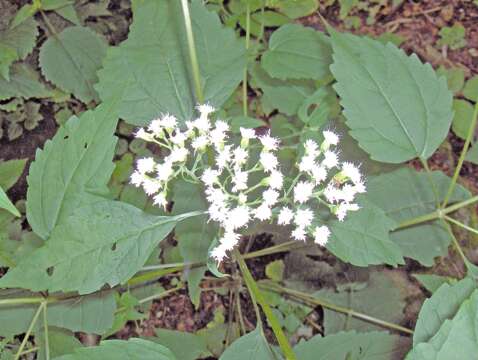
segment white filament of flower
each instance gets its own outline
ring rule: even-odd
[[[359,206],[354,202],[356,195],[366,191],[364,180],[359,168],[351,162],[340,162],[337,146],[340,141],[339,136],[329,129],[322,133],[324,139],[320,144],[310,138],[304,145],[304,154],[297,160],[295,177],[291,179],[283,174],[277,152],[280,147],[280,141],[269,133],[258,135],[254,129],[240,128],[240,135],[237,141],[231,138],[229,124],[220,120],[211,122],[210,115],[215,111],[209,104],[197,106],[199,115],[197,119],[185,122],[186,129],[182,131],[175,116],[167,114],[151,122],[147,128],[137,130],[136,137],[156,144],[168,150],[169,154],[159,163],[151,157],[136,160],[136,169],[131,176],[131,184],[142,187],[147,194],[153,197],[154,204],[165,207],[168,203],[168,183],[180,174],[185,180],[202,184],[209,206],[207,212],[210,219],[220,224],[220,237],[217,245],[209,254],[220,263],[238,244],[241,237],[240,232],[254,220],[274,222],[283,226],[292,226],[291,235],[294,239],[304,241],[310,236],[319,246],[326,246],[332,231],[318,216],[319,208],[327,208],[339,221],[343,221],[349,212],[359,210]]]

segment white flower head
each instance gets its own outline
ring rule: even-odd
[[[148,158],[142,158],[137,161],[137,169],[140,174],[144,174],[153,172],[155,168],[156,164],[155,160],[151,157],[146,157]]]
[[[313,234],[314,236],[314,242],[322,246],[325,246],[328,241],[329,237],[331,233],[328,227],[324,225],[320,226],[317,226]]]
[[[256,138],[255,130],[251,128],[246,128],[240,127],[240,130],[241,136],[243,139],[247,139],[247,140]]]
[[[158,181],[154,179],[149,178],[145,178],[142,183],[143,187],[144,190],[147,195],[152,195],[158,192],[161,188],[161,183]]]
[[[306,240],[306,233],[304,228],[302,227],[298,227],[292,231],[291,235],[295,240],[304,241]]]
[[[266,204],[271,207],[272,206],[277,203],[278,200],[280,195],[277,191],[270,188],[263,192],[262,196],[265,204]]]
[[[154,140],[154,136],[148,132],[143,128],[141,128],[135,133],[135,137],[141,139],[145,141],[150,142],[153,140]]]
[[[218,177],[220,174],[218,170],[214,170],[210,168],[206,168],[208,169],[205,169],[201,177],[201,179],[206,186],[211,186],[218,181]]]
[[[286,225],[290,224],[291,220],[293,219],[294,215],[293,211],[287,207],[283,207],[280,211],[278,216],[278,220],[277,221],[279,225]]]
[[[236,147],[233,151],[234,159],[235,163],[239,166],[245,164],[247,161],[249,153],[243,148],[241,147]]]
[[[197,109],[201,115],[203,115],[207,116],[211,113],[215,112],[215,108],[209,104],[207,103],[205,104],[201,104],[197,106]]]
[[[244,171],[239,170],[241,169],[237,169],[234,173],[232,178],[232,182],[234,185],[232,189],[233,192],[237,192],[242,190],[246,190],[248,187],[247,183],[248,179],[248,172]]]
[[[216,162],[218,168],[221,169],[225,168],[227,164],[231,161],[232,155],[231,149],[231,145],[228,145],[224,147],[224,148],[217,151]]]
[[[249,206],[241,205],[237,207],[232,209],[229,213],[228,218],[226,221],[226,228],[238,229],[247,225],[250,219],[251,213],[250,215],[250,210]]]
[[[323,193],[326,198],[330,203],[334,203],[341,199],[342,195],[341,190],[338,188],[334,186],[335,185],[331,183],[329,184],[328,184]]]
[[[317,167],[317,165],[315,161],[315,157],[311,155],[306,155],[304,156],[303,156],[300,163],[299,164],[299,170],[302,172],[312,172],[315,167]]]
[[[305,209],[298,209],[294,217],[294,223],[299,227],[304,228],[311,225],[314,215],[313,211],[308,208],[303,208]]]
[[[174,171],[172,165],[173,164],[169,161],[166,162],[162,164],[159,164],[156,166],[157,180],[165,182],[167,182],[172,175]]]
[[[338,155],[336,152],[328,150],[329,151],[325,151],[324,155],[324,159],[322,162],[323,166],[324,166],[329,169],[336,167],[339,165]]]
[[[318,155],[318,147],[317,143],[313,140],[311,139],[307,139],[304,145],[305,151],[306,154],[309,155],[314,158]]]
[[[282,189],[283,185],[283,176],[281,172],[277,170],[272,170],[268,179],[267,184],[273,189],[278,190]]]
[[[223,236],[219,241],[221,245],[222,246],[223,246],[225,250],[232,250],[237,244],[240,238],[240,235],[231,231],[226,231]]]
[[[210,252],[210,256],[215,259],[218,263],[221,263],[224,259],[226,256],[226,251],[225,246],[221,245],[220,245],[216,247]]]
[[[177,130],[173,136],[171,136],[171,140],[173,144],[184,146],[184,142],[186,141],[187,137],[188,136],[184,133],[178,130]]]
[[[346,216],[349,211],[357,211],[361,208],[356,204],[352,204],[344,202],[338,205],[335,211],[336,218],[340,221],[344,221],[344,220]]]
[[[270,219],[272,215],[272,213],[271,209],[267,204],[263,203],[255,210],[254,215],[256,218],[262,221]]]
[[[354,164],[350,162],[343,162],[342,165],[342,172],[344,176],[351,180],[354,184],[361,183],[362,181],[362,175],[358,167]]]
[[[203,151],[209,144],[209,139],[207,136],[203,135],[196,137],[192,142],[191,146],[192,146],[194,150]]]
[[[270,136],[270,132],[268,132],[268,133],[264,135],[259,137],[259,139],[261,142],[263,146],[263,151],[272,151],[277,150],[277,149],[279,145],[279,141],[277,138],[273,137]]]
[[[327,170],[325,167],[321,166],[317,166],[312,169],[312,176],[316,184],[319,184],[326,180],[327,176]]]
[[[135,171],[131,174],[130,179],[130,183],[136,187],[137,187],[141,186],[145,177],[144,174],[140,173],[139,171]]]
[[[177,124],[177,120],[175,116],[173,115],[167,114],[163,116],[160,121],[161,125],[169,131],[173,130],[176,126]]]
[[[186,161],[189,152],[186,148],[182,147],[174,147],[169,156],[168,155],[168,160],[173,163],[178,162],[182,162]]]
[[[278,160],[276,156],[273,153],[269,152],[261,152],[260,157],[260,163],[264,169],[265,172],[270,172],[275,171],[278,165]]]
[[[325,130],[327,131],[323,131],[324,141],[321,146],[322,150],[328,150],[331,145],[337,145],[339,142],[339,136],[335,133],[329,130]]]
[[[154,196],[153,201],[154,199],[153,203],[156,205],[161,206],[165,208],[167,206],[168,202],[166,198],[166,194],[163,192],[161,192]]]
[[[155,119],[149,124],[148,129],[150,131],[156,136],[160,137],[163,135],[162,130],[163,132],[163,127],[161,119]]]
[[[313,193],[314,188],[314,184],[310,182],[306,181],[300,181],[295,185],[294,190],[294,201],[301,204],[307,202],[312,195]]]

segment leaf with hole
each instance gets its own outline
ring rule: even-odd
[[[118,47],[110,48],[104,63],[104,69],[99,72],[100,82],[95,86],[103,101],[119,95],[122,100],[119,104],[119,115],[131,124],[144,125],[162,113],[172,113],[182,121],[193,119],[194,107],[199,102],[193,91],[193,84],[183,16],[180,2],[175,0],[157,1],[135,1],[133,3],[133,21],[128,38]],[[218,108],[229,98],[242,78],[245,65],[246,53],[243,41],[237,39],[232,29],[224,29],[216,14],[208,11],[201,2],[193,1],[189,7],[193,21],[192,30],[194,34],[202,87],[205,101]]]
[[[0,280],[0,287],[18,287],[38,291],[77,291],[81,294],[87,294],[98,290],[107,284],[112,287],[123,283],[132,277],[145,263],[153,250],[170,232],[178,222],[196,214],[192,213],[166,217],[149,215],[128,204],[109,200],[104,200],[78,208],[61,224],[55,227],[45,245],[24,258]]]
[[[43,150],[37,150],[35,160],[30,167],[28,178],[27,205],[27,217],[30,225],[35,233],[44,239],[48,238],[53,228],[79,206],[90,204],[97,201],[100,196],[108,194],[107,184],[114,168],[112,160],[117,139],[113,134],[116,127],[117,118],[112,105],[103,104],[94,110],[83,113],[79,118],[73,116],[62,128],[61,126],[53,138],[45,143]]]
[[[337,81],[335,88],[340,97],[351,135],[357,140],[360,146],[376,160],[391,163],[401,163],[417,157],[424,159],[429,158],[446,137],[452,120],[452,95],[447,86],[446,79],[438,77],[430,65],[421,63],[416,55],[407,56],[404,52],[390,43],[385,45],[376,40],[332,31],[331,36],[334,62],[331,66],[331,70]]]

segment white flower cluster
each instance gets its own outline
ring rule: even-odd
[[[359,168],[348,162],[340,163],[337,152],[333,149],[339,142],[338,136],[330,131],[323,131],[324,141],[319,145],[313,140],[306,140],[304,154],[297,165],[299,174],[293,179],[284,178],[276,152],[279,147],[279,141],[268,133],[258,136],[253,129],[240,128],[241,136],[237,144],[228,136],[229,124],[219,120],[212,124],[208,116],[215,110],[210,105],[199,105],[198,109],[200,116],[193,121],[186,122],[186,129],[182,132],[175,117],[168,115],[152,121],[148,128],[139,130],[135,136],[168,149],[169,153],[160,164],[152,158],[139,159],[130,180],[134,185],[143,187],[146,193],[153,196],[156,204],[165,206],[167,202],[168,182],[180,174],[190,180],[203,184],[209,207],[208,212],[210,219],[219,223],[221,228],[221,235],[218,246],[212,250],[211,255],[220,263],[239,242],[241,229],[246,228],[253,219],[263,221],[276,219],[278,225],[293,225],[292,238],[304,241],[308,235],[313,236],[316,242],[324,247],[330,235],[330,229],[321,223],[315,212],[321,206],[326,206],[342,222],[348,211],[355,211],[360,208],[353,202],[356,194],[365,192],[365,186]],[[210,165],[212,153],[214,164]]]

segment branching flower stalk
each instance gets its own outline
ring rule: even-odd
[[[330,236],[330,229],[319,216],[319,211],[326,210],[340,221],[344,220],[349,211],[357,211],[360,207],[354,201],[357,194],[365,192],[365,184],[358,167],[349,162],[340,162],[337,147],[340,138],[333,132],[328,130],[323,132],[323,141],[319,144],[313,140],[306,140],[304,147],[304,152],[296,164],[296,175],[292,178],[284,176],[277,154],[281,141],[268,133],[258,136],[254,129],[241,128],[239,137],[235,139],[231,136],[229,124],[221,120],[212,121],[209,116],[215,111],[209,104],[198,106],[199,117],[185,123],[185,129],[181,129],[176,118],[168,113],[152,121],[148,127],[139,129],[135,136],[169,151],[162,161],[157,161],[152,157],[142,158],[137,161],[136,168],[131,177],[131,184],[143,188],[148,195],[152,196],[156,205],[167,207],[171,181],[179,176],[187,181],[199,184],[203,187],[209,206],[208,211],[209,219],[220,224],[219,245],[213,249],[210,255],[219,262],[223,261],[227,254],[235,248],[241,237],[240,232],[254,220],[275,222],[281,226],[293,226],[292,239],[304,241],[311,236],[318,245],[325,246]]]

